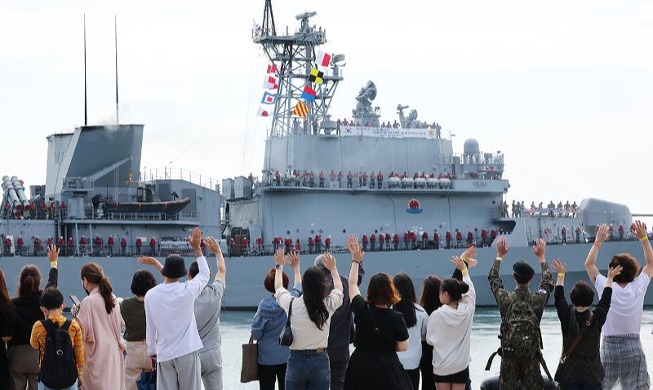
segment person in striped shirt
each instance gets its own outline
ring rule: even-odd
[[[64,306],[64,298],[60,291],[52,287],[44,289],[39,302],[42,310],[46,318],[57,324],[58,326],[62,326],[66,320],[62,313]],[[73,318],[68,331],[69,332],[74,350],[74,356],[78,371],[78,376],[81,377],[83,373],[83,368],[85,364],[85,360],[82,331],[77,321]],[[40,361],[44,359],[46,338],[47,332],[41,321],[37,321],[33,326],[30,341],[31,346],[40,351]],[[74,390],[77,389],[77,383],[68,389]]]

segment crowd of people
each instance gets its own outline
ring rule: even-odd
[[[365,252],[362,240],[351,234],[346,244],[352,263],[347,277],[339,275],[335,256],[326,250],[317,254],[311,266],[301,273],[300,253],[280,247],[274,252],[274,266],[262,276],[264,288],[271,293],[260,302],[251,327],[252,338],[257,340],[260,389],[413,389],[426,388],[461,390],[471,388],[469,369],[472,325],[477,294],[468,269],[478,263],[474,244],[452,258],[453,274],[448,278],[430,275],[424,279],[419,301],[410,275],[378,273],[370,277],[365,297],[360,290]],[[88,296],[72,307],[73,320],[63,317],[64,299],[57,287],[59,250],[54,244],[47,247],[50,266],[47,286],[42,291],[40,269],[28,264],[20,271],[17,297],[10,299],[4,274],[0,269],[0,347],[0,388],[19,389],[115,389],[133,389],[142,370],[157,370],[157,389],[207,389],[222,389],[220,310],[225,284],[227,267],[218,242],[195,228],[187,241],[198,259],[187,268],[181,255],[167,255],[164,265],[151,255],[138,258],[139,263],[153,267],[162,278],[161,284],[150,270],[139,270],[133,275],[131,289],[135,296],[124,299],[116,297],[102,268],[93,262],[82,265],[79,279]],[[540,367],[552,378],[541,352],[544,342],[539,323],[554,288],[555,306],[560,320],[563,352],[554,377],[562,389],[649,389],[650,383],[645,357],[639,337],[643,311],[644,296],[653,274],[653,252],[644,223],[636,221],[630,231],[641,241],[646,265],[640,270],[638,260],[630,254],[613,254],[606,276],[595,266],[602,243],[610,239],[609,225],[601,225],[584,264],[594,288],[582,281],[576,282],[567,300],[564,289],[566,265],[557,259],[550,264],[557,274],[555,286],[546,257],[546,242],[540,238],[532,248],[543,277],[536,292],[529,289],[536,271],[525,259],[515,262],[511,271],[517,288],[508,291],[500,277],[502,262],[510,250],[504,237],[497,237],[496,258],[487,277],[501,314],[500,385],[502,389],[545,389]],[[216,275],[210,283],[210,270],[202,249],[202,242],[216,257]],[[287,343],[278,341],[287,323],[292,337]],[[287,264],[293,269],[294,283],[292,289],[284,269]],[[592,310],[595,289],[601,300]],[[349,348],[352,341],[355,348],[350,357]]]
[[[63,256],[129,256],[134,255],[139,256],[143,255],[158,256],[162,248],[160,240],[155,237],[137,237],[132,241],[125,236],[109,235],[105,240],[100,234],[96,234],[93,238],[82,235],[77,241],[70,235],[67,239],[62,236],[56,238],[52,236],[41,239],[38,235],[30,237],[27,241],[22,235],[16,237],[7,235],[2,238],[3,249],[2,256],[46,256],[48,247],[55,245]]]

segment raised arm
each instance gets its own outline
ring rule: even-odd
[[[649,278],[653,278],[653,248],[652,248],[647,235],[647,228],[645,224],[639,220],[637,220],[634,225],[632,231],[640,241],[642,243],[644,254],[646,264],[641,272],[647,274]]]
[[[475,246],[469,246],[463,253],[459,258],[466,264],[466,268],[468,267],[472,267],[476,266],[478,262],[476,259],[477,250]],[[462,281],[463,277],[461,270],[457,268],[455,268],[453,273],[452,278]]]
[[[58,281],[58,263],[59,249],[54,245],[50,245],[47,249],[47,256],[49,260],[50,264],[50,270],[48,276],[48,280],[46,288],[51,287],[57,287]]]
[[[454,256],[451,260],[455,267],[460,272],[462,276],[462,280],[469,286],[469,291],[463,295],[462,300],[469,304],[472,309],[475,307],[476,298],[476,294],[474,286],[472,281],[469,275],[468,268],[466,262],[461,258]]]
[[[557,260],[553,260],[551,265],[553,269],[557,274],[556,286],[564,286],[564,282],[566,269],[566,265],[561,262],[560,260],[556,259]]]
[[[288,254],[288,258],[287,260],[289,265],[293,268],[294,274],[294,287],[301,285],[302,281],[302,277],[300,263],[300,257],[298,251],[293,250]]]
[[[275,278],[274,282],[275,292],[284,287],[283,286],[283,266],[285,265],[284,248],[278,248],[274,254],[274,259],[276,264],[275,267]]]
[[[347,245],[348,249],[352,256],[352,262],[350,271],[348,279],[349,283],[349,288],[350,302],[355,296],[360,295],[359,282],[359,268],[364,257],[364,253],[358,240],[355,235],[350,235],[347,241]]]
[[[198,262],[199,273],[191,280],[187,282],[189,286],[193,286],[195,297],[199,296],[202,290],[208,283],[210,276],[210,271],[206,260],[201,249],[202,233],[200,229],[197,227],[193,229],[191,236],[187,240],[189,244],[193,249]]]
[[[497,256],[491,268],[488,278],[492,292],[501,310],[503,306],[502,303],[505,299],[507,293],[500,277],[500,269],[503,258],[509,251],[509,247],[506,242],[505,237],[502,236],[496,239],[496,246]]]
[[[331,273],[335,289],[343,293],[343,285],[338,272],[337,267],[336,260],[334,256],[327,252],[325,252],[323,262],[324,265]]]
[[[138,263],[141,264],[152,266],[158,270],[160,272],[162,271],[163,267],[163,266],[157,259],[153,257],[144,256],[137,259]]]
[[[533,246],[533,251],[537,258],[541,266],[542,274],[542,279],[539,288],[541,289],[537,292],[545,292],[546,296],[545,305],[548,298],[549,294],[553,291],[554,287],[552,276],[547,264],[546,259],[546,242],[542,239],[538,239],[534,247]]]
[[[225,260],[222,253],[221,248],[216,240],[212,237],[205,238],[205,243],[208,248],[211,252],[215,254],[216,260],[217,272],[215,278],[216,282],[218,280],[226,281],[226,265]]]
[[[604,241],[608,238],[608,224],[603,224],[598,227],[596,235],[595,240],[592,246],[589,251],[585,261],[585,268],[591,281],[595,283],[598,275],[600,274],[599,270],[596,266],[596,262],[598,254],[600,247]]]

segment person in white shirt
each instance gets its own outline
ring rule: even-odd
[[[644,296],[653,274],[653,250],[648,239],[646,225],[640,221],[636,221],[630,230],[642,243],[646,264],[639,274],[639,264],[635,258],[628,253],[616,254],[612,258],[608,267],[613,268],[619,266],[623,267],[621,274],[615,276],[610,309],[603,327],[603,339],[601,349],[601,359],[605,373],[602,385],[604,389],[620,388],[637,390],[650,388],[650,381],[645,357],[640,339],[640,333],[643,311]],[[600,273],[596,265],[599,250],[602,244],[609,236],[609,227],[606,223],[599,227],[593,244],[586,258],[585,267],[600,296],[606,287],[607,280],[605,276]]]
[[[275,297],[278,303],[289,315],[293,337],[293,341],[290,347],[290,356],[288,361],[285,382],[285,390],[302,390],[306,389],[323,390],[328,390],[330,385],[330,367],[327,349],[331,315],[342,305],[343,297],[343,286],[336,267],[336,259],[328,253],[324,254],[323,264],[330,272],[333,278],[334,288],[329,294],[326,288],[326,279],[324,273],[318,268],[314,266],[307,269],[303,275],[302,282],[303,295],[296,299],[282,286],[283,267],[286,262],[283,249],[278,249],[275,253]]]
[[[426,341],[434,347],[433,354],[433,364],[434,380],[438,389],[464,390],[469,380],[470,340],[472,321],[475,310],[476,293],[465,263],[461,258],[454,256],[452,260],[458,270],[462,272],[462,282],[453,278],[445,279],[442,283],[440,289],[440,301],[444,304],[431,314],[428,321]]]
[[[201,385],[201,379],[199,352],[203,347],[198,331],[194,311],[194,303],[208,282],[210,274],[207,262],[201,251],[202,232],[196,227],[188,241],[197,256],[199,275],[183,283],[179,280],[188,274],[183,257],[176,255],[169,255],[161,272],[164,277],[163,283],[148,291],[145,297],[146,327],[146,338],[149,355],[157,358],[157,390],[176,390],[199,389]]]
[[[426,335],[428,316],[425,310],[421,306],[416,303],[416,297],[414,285],[409,275],[401,273],[393,277],[393,282],[402,300],[393,305],[393,309],[401,313],[406,323],[408,329],[409,339],[408,350],[401,352],[397,352],[398,357],[410,379],[414,390],[419,390],[420,378],[420,371],[419,367],[422,354],[422,340]]]

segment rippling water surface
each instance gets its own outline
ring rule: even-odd
[[[258,389],[258,381],[245,384],[240,383],[241,351],[241,345],[249,341],[250,325],[254,312],[244,312],[224,311],[221,318],[223,364],[225,389]],[[497,308],[478,308],[475,315],[471,339],[471,356],[470,371],[473,389],[479,389],[482,381],[490,376],[498,375],[500,363],[500,357],[495,358],[490,372],[484,370],[488,357],[499,347],[498,332],[500,317]],[[559,322],[554,308],[548,308],[545,312],[541,323],[544,343],[544,348],[543,352],[548,366],[553,374],[557,366],[557,360],[561,353],[562,340]],[[653,374],[653,336],[651,332],[653,321],[653,308],[647,308],[644,314],[641,333],[642,341],[648,360],[649,373]]]

